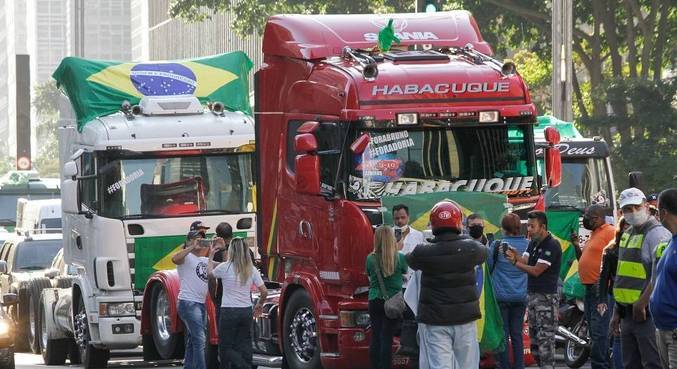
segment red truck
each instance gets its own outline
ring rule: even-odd
[[[497,62],[469,12],[460,11],[429,14],[347,15],[280,15],[269,18],[263,36],[264,63],[255,75],[257,214],[257,239],[263,271],[273,292],[254,328],[255,364],[296,369],[369,368],[368,349],[371,334],[367,300],[368,284],[364,262],[373,245],[373,228],[383,223],[382,197],[452,191],[480,191],[506,194],[515,211],[533,209],[545,180],[537,175],[533,129],[537,114],[525,84],[512,62]],[[401,42],[385,53],[375,50],[379,31],[389,22],[393,18],[394,32]],[[559,152],[548,147],[546,152],[548,181],[557,182]],[[176,274],[159,272],[148,282],[169,284],[170,295],[177,294]],[[144,298],[143,337],[150,333],[150,311]],[[211,352],[218,341],[213,320],[209,320]],[[394,356],[394,367],[407,368],[409,358]],[[169,330],[176,335],[182,330],[174,314]],[[545,134],[550,146],[558,142],[556,131]],[[175,296],[170,296],[170,309],[175,305]]]

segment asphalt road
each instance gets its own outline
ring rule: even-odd
[[[109,368],[125,369],[130,368],[183,368],[182,363],[177,361],[173,362],[168,361],[153,363],[143,362],[139,352],[115,352],[112,356],[109,362]],[[22,353],[17,353],[15,356],[16,369],[44,369],[49,368],[43,364],[42,356],[38,355]],[[71,368],[68,363],[63,366],[50,366],[49,369],[58,369]],[[582,369],[590,369],[589,363],[582,367]],[[559,366],[557,368],[566,368],[566,366]],[[270,369],[268,368],[260,367],[260,369]]]

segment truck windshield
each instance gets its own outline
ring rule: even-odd
[[[609,197],[611,193],[611,184],[604,158],[584,158],[580,159],[562,158],[562,180],[560,186],[547,189],[545,195],[546,206],[550,208],[565,207],[569,207],[583,210],[588,206],[592,204],[600,204],[609,207],[611,204]],[[539,160],[539,166],[543,171],[542,160]]]
[[[50,267],[55,256],[62,247],[62,240],[58,239],[52,240],[41,240],[23,241],[18,245],[13,266],[13,272],[46,269]]]
[[[531,126],[523,125],[471,127],[425,127],[426,121],[423,127],[394,130],[366,129],[358,134],[367,133],[371,138],[369,146],[362,155],[354,155],[349,182],[349,192],[354,199],[374,199],[382,197],[422,193],[454,191],[477,191],[503,193],[513,196],[531,195],[536,193],[535,168]]]
[[[167,217],[211,213],[242,213],[254,211],[254,183],[252,167],[252,153],[218,155],[114,159],[100,166],[99,174],[101,187],[101,205],[100,212],[102,216],[117,218]]]

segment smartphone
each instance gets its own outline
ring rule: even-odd
[[[503,254],[506,254],[509,248],[509,244],[505,242],[501,242],[501,245]]]
[[[213,240],[211,239],[199,239],[198,242],[198,246],[201,247],[211,247],[213,242]]]
[[[401,240],[402,236],[402,229],[395,229],[394,232],[397,243],[398,242]]]

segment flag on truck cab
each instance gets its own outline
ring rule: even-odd
[[[129,62],[91,60],[74,57],[64,58],[52,76],[56,81],[58,86],[69,98],[77,117],[78,129],[81,130],[84,124],[96,118],[117,112],[125,100],[133,105],[138,104],[144,96],[194,95],[203,103],[220,101],[229,110],[240,111],[250,114],[248,73],[254,65],[244,52],[237,51],[208,57],[186,60],[173,61]]]
[[[444,200],[453,200],[459,204],[465,218],[472,213],[479,213],[484,219],[486,233],[493,233],[496,238],[500,238],[500,221],[507,211],[507,196],[498,194],[478,192],[442,192],[440,193],[421,194],[389,197],[383,197],[381,201],[384,208],[384,224],[392,224],[392,209],[395,205],[404,204],[408,206],[412,228],[422,231],[428,229],[430,209],[438,202]],[[504,343],[504,338],[503,324],[499,308],[494,295],[492,280],[486,263],[477,268],[477,286],[480,293],[480,308],[482,316],[477,322],[478,341],[482,351],[489,351],[502,350]]]
[[[562,256],[559,276],[562,281],[566,280],[578,271],[578,263],[573,245],[570,240],[572,232],[578,234],[579,230],[579,218],[581,214],[579,211],[558,211],[546,211],[546,215],[548,220],[548,229],[554,238],[559,241],[562,251]]]

